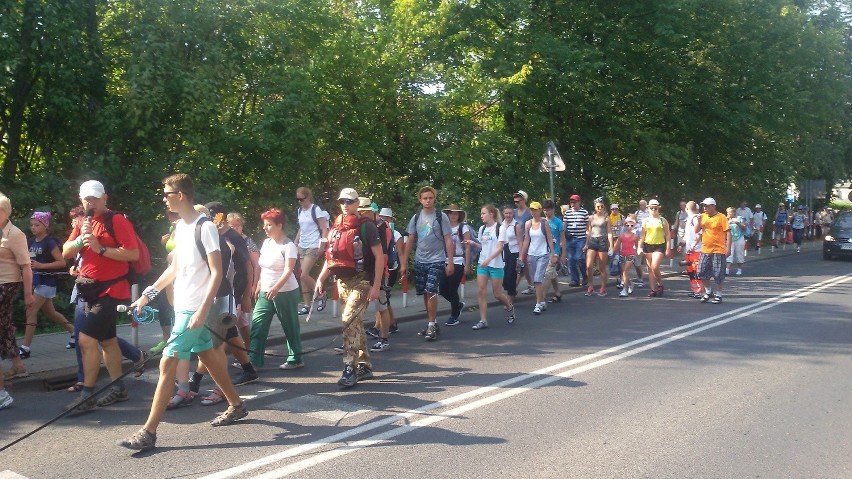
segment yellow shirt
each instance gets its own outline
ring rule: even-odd
[[[703,230],[702,239],[702,247],[701,252],[707,254],[715,253],[716,254],[725,254],[727,247],[727,233],[729,229],[728,217],[724,214],[717,212],[713,217],[709,216],[706,212],[701,215],[699,224]]]
[[[26,235],[17,227],[10,220],[5,227],[0,230],[2,233],[2,238],[0,238],[0,284],[22,282],[21,265],[31,263]]]
[[[644,244],[654,245],[665,244],[665,237],[664,224],[662,218],[649,217],[643,220]]]

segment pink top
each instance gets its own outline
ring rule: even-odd
[[[634,255],[636,254],[637,236],[634,234],[625,232],[620,236],[621,244],[619,254],[623,256]]]

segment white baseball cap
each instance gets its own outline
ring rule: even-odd
[[[85,198],[90,197],[101,198],[105,193],[104,187],[102,183],[96,180],[88,180],[80,185],[79,194],[80,198]]]
[[[702,204],[707,205],[713,205],[715,206],[717,204],[715,199],[711,197],[706,197],[702,202]]]
[[[345,188],[341,190],[338,199],[342,199],[353,200],[357,201],[359,198],[358,194],[356,190],[352,188]]]
[[[756,203],[755,208],[758,209],[762,208],[761,204],[757,204]]]

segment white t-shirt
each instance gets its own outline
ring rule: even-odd
[[[260,292],[268,292],[281,277],[284,273],[287,265],[287,259],[298,259],[298,249],[292,241],[289,241],[285,244],[276,243],[273,239],[267,238],[263,243],[260,249],[259,265],[260,267]],[[291,274],[279,292],[287,292],[298,288],[298,282],[294,274]]]
[[[195,240],[196,223],[204,216],[200,215],[193,222],[188,224],[182,219],[178,221],[175,228],[174,237],[175,248],[174,255],[177,271],[174,286],[174,308],[176,312],[191,311],[196,311],[200,308],[211,279],[211,275],[206,257],[202,257]],[[215,251],[220,251],[219,235],[216,227],[212,222],[208,221],[201,225],[201,243],[208,254]]]
[[[314,222],[311,210],[315,208],[318,221],[325,219],[328,227],[330,217],[328,213],[315,204],[311,204],[311,206],[306,210],[300,208],[298,213],[299,233],[299,247],[306,248],[318,248],[321,232],[316,223]]]
[[[743,218],[746,226],[752,223],[752,220],[754,216],[749,206],[744,208],[737,208],[735,211],[735,215]]]
[[[760,211],[753,214],[753,220],[754,230],[758,229],[763,226],[768,218],[764,211]]]
[[[466,222],[462,226],[462,238],[458,237],[459,226],[457,225],[452,228],[451,239],[453,241],[454,249],[454,254],[453,263],[457,265],[464,265],[464,253],[465,245],[460,242],[464,240],[463,234],[472,232],[470,227]]]
[[[499,245],[500,240],[505,244],[506,238],[506,228],[501,226],[499,233],[499,237],[497,237],[496,230],[498,223],[496,223],[490,227],[484,226],[480,230],[479,240],[482,246],[480,257],[480,264],[492,254]],[[499,254],[486,266],[496,268],[503,268],[505,264],[501,254]]]
[[[549,247],[548,247],[546,235],[542,227],[550,227],[546,219],[542,219],[538,228],[534,228],[532,220],[528,220],[529,230],[528,232],[530,243],[527,253],[530,256],[547,256]]]
[[[520,245],[518,239],[516,235],[516,231],[515,227],[517,223],[517,220],[513,219],[507,224],[505,220],[501,223],[501,235],[504,228],[506,231],[506,243],[511,253],[519,253],[520,249]]]
[[[684,253],[687,249],[691,249],[694,252],[701,252],[701,241],[696,241],[698,237],[695,231],[695,227],[701,215],[696,214],[689,214],[685,222],[685,228],[683,240],[685,242]]]

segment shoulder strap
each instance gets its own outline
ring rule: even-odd
[[[316,210],[319,207],[315,204],[312,204],[311,209],[311,213],[312,219],[316,225],[319,232],[321,233],[321,229]]]
[[[204,260],[210,270],[209,262],[207,255],[206,250],[201,239],[202,224],[210,220],[207,216],[202,216],[198,221],[195,226],[195,242],[198,250],[201,256]]]
[[[111,210],[107,210],[103,215],[103,220],[104,226],[109,236],[117,242],[114,229],[113,219],[116,213]]]

